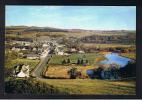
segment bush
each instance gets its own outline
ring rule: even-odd
[[[130,62],[124,67],[120,68],[119,73],[122,78],[132,77],[136,77],[136,63],[134,62]]]
[[[5,92],[7,93],[24,94],[28,95],[32,94],[33,95],[38,95],[36,94],[41,95],[46,95],[44,94],[49,95],[57,94],[55,95],[60,94],[65,94],[67,93],[63,93],[56,89],[51,85],[46,84],[32,79],[16,79],[12,78],[14,79],[11,78],[10,80],[5,82]]]

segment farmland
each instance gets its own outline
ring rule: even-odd
[[[86,59],[88,60],[90,65],[95,65],[96,62],[100,61],[105,59],[104,55],[100,53],[86,53],[84,54],[73,54],[69,56],[65,56],[55,55],[53,56],[49,63],[49,65],[61,65],[63,60],[69,58],[71,61],[71,63],[77,63],[77,59],[79,58]]]
[[[35,68],[35,67],[39,62],[39,60],[35,60],[23,59],[18,59],[20,58],[13,60],[8,63],[5,64],[6,68],[10,68],[15,65],[17,64],[21,64],[22,63],[23,64],[30,65],[30,68],[31,70]]]
[[[50,79],[46,80],[41,80],[41,81],[46,83],[50,85],[52,85],[61,91],[67,93],[71,95],[84,95],[82,94],[89,95],[135,95],[135,90],[136,92],[135,87],[135,80],[131,80],[117,81],[98,80],[96,79],[93,80],[89,79],[74,79],[76,80],[72,79]]]
[[[121,57],[122,56],[132,59],[136,60],[136,53],[121,53]]]

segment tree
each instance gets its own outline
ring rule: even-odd
[[[70,59],[68,57],[67,62],[68,63],[70,63]]]
[[[66,60],[64,59],[62,62],[62,64],[66,64]]]
[[[84,64],[84,62],[82,58],[81,60],[81,64]]]
[[[77,68],[73,68],[69,70],[68,73],[70,75],[70,79],[75,79],[77,76]]]
[[[77,64],[78,66],[80,63],[80,59],[78,57]]]
[[[86,64],[88,64],[88,60],[86,60]]]
[[[130,62],[124,67],[120,68],[119,73],[122,78],[132,77],[136,77],[136,63],[134,62]]]

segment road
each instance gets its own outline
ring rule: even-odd
[[[32,76],[38,78],[42,78],[42,73],[44,69],[46,66],[46,65],[49,61],[52,55],[52,54],[47,53],[46,56],[42,57],[40,62],[33,71],[32,74]]]

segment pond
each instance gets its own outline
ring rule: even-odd
[[[124,57],[118,55],[120,54],[116,53],[108,53],[110,54],[106,54],[105,56],[107,59],[108,60],[104,60],[99,63],[104,64],[110,64],[115,63],[119,65],[121,66],[119,67],[124,67],[129,63],[127,62],[133,61],[131,59]]]
[[[124,57],[123,57],[116,53],[108,53],[110,54],[106,54],[105,57],[108,59],[98,62],[101,64],[110,64],[114,63],[120,65],[121,68],[126,66],[130,61],[133,61],[131,59]],[[90,69],[86,71],[86,74],[92,79],[98,76],[99,77],[102,79],[118,79],[119,77],[117,73],[118,72],[113,71],[113,72],[110,70],[104,70],[100,72],[98,72],[92,69]]]

